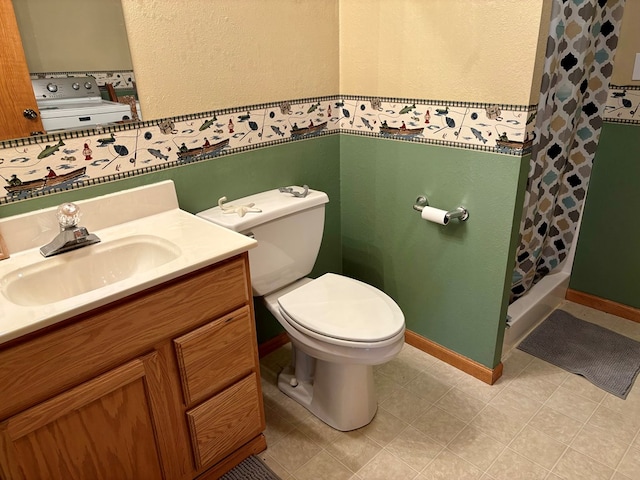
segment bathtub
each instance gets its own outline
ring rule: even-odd
[[[524,339],[527,334],[547,317],[564,300],[569,283],[570,271],[556,270],[543,278],[537,283],[523,296],[508,306],[507,314],[510,319],[505,330],[502,354],[503,358]]]
[[[568,255],[559,266],[543,278],[521,297],[509,306],[507,312],[509,326],[505,329],[502,352],[502,359],[525,338],[527,334],[539,324],[564,301],[568,287],[582,218],[581,214],[577,227],[575,236]]]

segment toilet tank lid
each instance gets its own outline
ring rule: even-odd
[[[289,193],[283,193],[278,188],[237,199],[225,201],[224,206],[244,206],[254,203],[253,209],[261,209],[260,213],[248,211],[242,216],[235,212],[223,212],[218,206],[199,212],[197,216],[237,232],[245,232],[256,226],[284,216],[327,203],[329,199],[326,193],[310,189],[306,197],[296,197]],[[298,186],[291,186],[295,192],[302,192],[305,188]]]

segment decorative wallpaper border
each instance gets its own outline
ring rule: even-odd
[[[625,123],[640,124],[640,86],[624,86],[610,85],[607,103],[603,117],[605,121],[619,123]]]
[[[507,105],[468,102],[345,95],[334,95],[231,108],[163,119],[0,142],[0,175],[5,181],[0,204],[12,202],[70,189],[75,189],[183,165],[216,157],[318,136],[342,133],[484,151],[519,156],[531,150],[537,106]],[[637,122],[636,107],[640,96],[640,87],[612,87],[607,109],[608,114],[614,114],[614,121]]]

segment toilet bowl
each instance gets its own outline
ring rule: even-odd
[[[264,298],[267,307],[284,327],[293,345],[292,363],[278,377],[279,389],[305,407],[323,421],[337,430],[348,431],[367,425],[375,416],[377,405],[372,366],[388,362],[398,354],[404,343],[404,318],[400,309],[386,294],[362,282],[336,274],[326,274],[315,280],[305,279]]]
[[[353,430],[366,425],[374,418],[377,406],[372,366],[388,362],[398,354],[404,343],[405,320],[401,309],[388,295],[372,286],[354,279],[329,272],[315,279],[305,277],[311,272],[320,248],[324,226],[324,206],[329,200],[325,193],[300,187],[287,187],[257,194],[234,201],[234,207],[218,206],[197,215],[240,233],[251,234],[259,245],[248,253],[254,296],[262,300],[287,333],[293,346],[292,362],[278,376],[278,388],[333,428],[343,431]]]

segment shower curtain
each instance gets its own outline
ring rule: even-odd
[[[511,289],[511,302],[520,297],[534,284],[561,263],[567,255],[573,239],[590,176],[592,164],[599,138],[618,36],[625,0],[553,0],[551,20],[545,55],[545,63],[534,131],[535,135],[520,230],[520,237]]]

